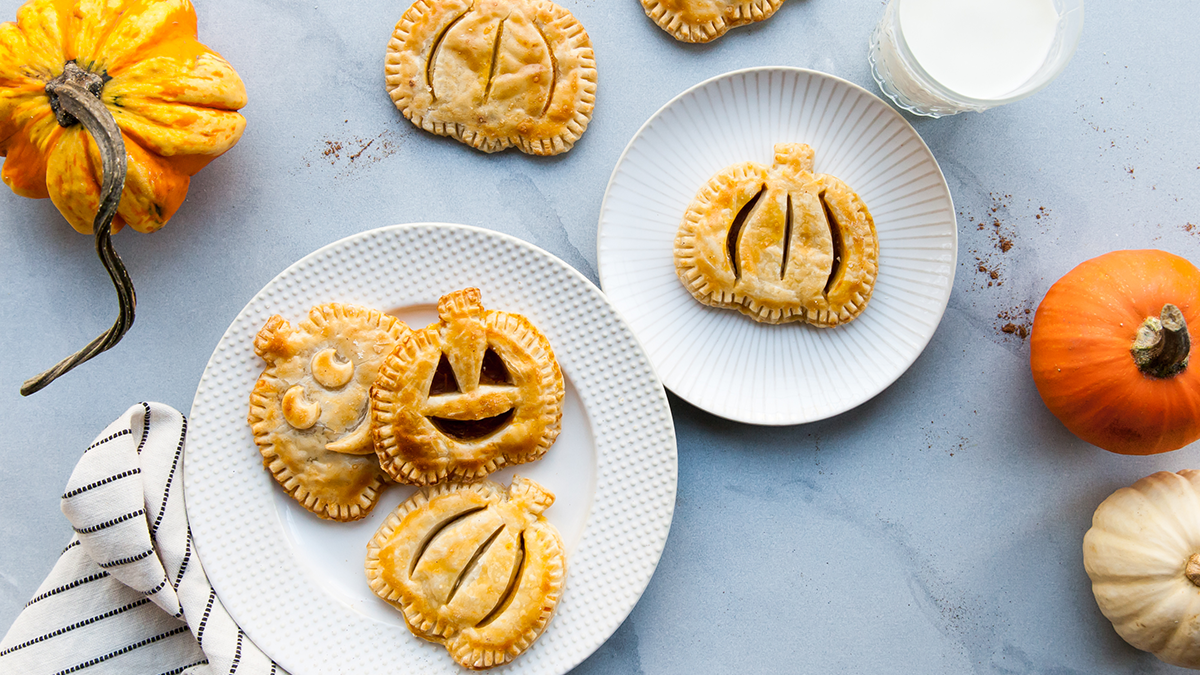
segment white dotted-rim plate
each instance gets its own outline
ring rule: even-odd
[[[598,262],[602,288],[636,333],[666,387],[694,405],[721,417],[757,424],[780,425],[817,421],[849,410],[884,390],[914,362],[934,333],[947,304],[956,267],[957,233],[952,199],[938,164],[918,134],[895,110],[859,86],[823,73],[796,68],[772,67],[733,71],[697,85],[666,104],[634,135],[614,169],[601,210],[598,231]],[[839,177],[860,195],[875,219],[880,251],[878,280],[868,306],[856,320],[838,328],[822,329],[800,324],[763,325],[732,310],[710,308],[693,299],[676,277],[673,256],[674,237],[686,208],[711,176],[730,164],[748,161],[771,165],[774,143],[803,142],[815,148],[815,170]]]
[[[673,424],[665,393],[636,338],[598,288],[564,262],[528,243],[486,230],[451,224],[414,224],[376,229],[335,242],[299,260],[266,285],[242,310],[218,344],[201,379],[192,408],[184,474],[187,511],[202,563],[223,604],[253,642],[294,675],[387,671],[399,673],[462,673],[443,648],[410,635],[399,612],[370,592],[363,569],[367,542],[388,513],[414,491],[410,486],[391,486],[368,518],[351,524],[323,521],[303,509],[280,488],[264,468],[246,421],[249,394],[264,365],[253,352],[253,338],[273,313],[297,324],[312,306],[327,302],[353,303],[390,311],[417,329],[436,319],[435,302],[447,292],[470,286],[481,288],[485,307],[525,314],[549,337],[567,381],[562,433],[543,459],[492,475],[506,486],[514,473],[534,478],[558,496],[546,515],[559,530],[567,550],[567,585],[556,614],[543,636],[505,672],[561,674],[583,661],[617,629],[648,584],[662,552],[672,520],[677,482],[677,457]]]

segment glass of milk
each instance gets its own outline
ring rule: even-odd
[[[1083,0],[889,0],[883,17],[871,36],[869,57],[875,82],[898,106],[914,114],[938,117],[969,111],[980,111],[1027,97],[1048,85],[1066,66],[1079,43],[1083,20]]]

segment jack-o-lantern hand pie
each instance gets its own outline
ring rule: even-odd
[[[597,75],[591,42],[582,25],[565,9],[548,0],[418,0],[403,14],[388,45],[385,67],[387,88],[396,107],[415,125],[431,133],[451,137],[480,150],[493,153],[514,146],[531,155],[555,155],[570,150],[588,126],[595,102]]]
[[[484,309],[479,289],[469,288],[443,296],[438,303],[439,321],[409,335],[384,362],[371,395],[372,428],[381,466],[397,481],[421,486],[450,481],[478,481],[502,467],[540,459],[560,433],[564,380],[548,340],[529,320],[518,314]]]
[[[279,315],[271,317],[255,339],[254,350],[268,364],[251,393],[248,420],[265,466],[294,499],[321,518],[348,522],[364,517],[372,509],[387,478],[378,463],[370,431],[369,390],[377,376],[381,362],[410,331],[404,323],[378,311],[356,306],[331,303],[312,307],[307,319],[294,328]]]
[[[420,638],[443,644],[460,666],[479,670],[501,665],[522,654],[545,630],[554,613],[565,583],[566,565],[560,534],[542,514],[554,502],[554,496],[535,482],[517,476],[507,491],[493,482],[441,485],[422,489],[391,513],[368,545],[365,566],[368,582],[376,594],[400,609],[410,630]]]
[[[878,267],[878,242],[874,222],[865,204],[844,182],[830,175],[813,173],[814,150],[803,143],[776,144],[773,167],[745,161],[722,169],[703,186],[685,213],[675,238],[674,255],[676,271],[681,283],[698,301],[714,307],[735,309],[757,321],[774,324],[800,321],[820,327],[832,327],[854,320],[865,308],[874,289]]]

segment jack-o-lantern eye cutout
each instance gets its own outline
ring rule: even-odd
[[[494,152],[514,146],[531,155],[553,155],[568,151],[587,128],[594,106],[597,79],[593,52],[587,33],[569,11],[547,0],[417,0],[405,13],[395,28],[386,56],[386,85],[395,106],[418,127],[433,133],[451,137],[483,151]]]
[[[345,521],[364,517],[376,503],[386,475],[378,463],[370,430],[368,394],[382,362],[410,330],[401,322],[376,310],[331,303],[311,308],[307,319],[294,328],[280,316],[273,316],[255,338],[255,352],[268,364],[251,393],[248,420],[265,466],[290,495],[321,518]]]
[[[525,316],[483,308],[479,290],[472,288],[445,295],[438,304],[439,321],[405,339],[383,363],[371,395],[371,422],[381,466],[397,481],[418,485],[479,480],[504,466],[536,460],[548,450],[560,431],[564,382],[548,340]]]
[[[527,649],[546,629],[564,587],[566,565],[560,536],[542,514],[554,502],[554,496],[535,482],[516,476],[507,491],[493,482],[439,485],[421,490],[391,513],[368,544],[365,570],[371,589],[400,610],[414,635],[444,645],[456,661],[467,669],[484,669],[507,663]]]
[[[827,328],[853,320],[865,309],[874,288],[878,267],[878,242],[873,219],[862,200],[846,184],[833,176],[813,173],[813,150],[805,144],[776,144],[775,163],[770,167],[750,162],[733,165],[717,173],[703,186],[683,217],[675,240],[674,255],[677,275],[686,289],[700,302],[714,307],[735,309],[762,323],[803,322]]]

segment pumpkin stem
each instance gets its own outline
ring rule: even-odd
[[[111,225],[116,214],[127,173],[126,155],[123,139],[112,115],[99,98],[106,76],[93,73],[81,68],[72,60],[64,65],[63,74],[48,83],[45,88],[57,120],[64,128],[81,122],[91,135],[99,150],[102,161],[102,180],[100,205],[93,223],[97,255],[108,272],[117,293],[120,312],[113,326],[82,349],[41,374],[26,381],[19,392],[25,396],[35,393],[73,368],[116,345],[133,324],[136,299],[132,282],[124,265],[111,243]]]
[[[1200,587],[1200,553],[1193,553],[1187,562],[1185,569],[1185,576],[1195,585]]]
[[[1136,338],[1131,348],[1131,353],[1138,368],[1145,375],[1160,378],[1169,378],[1185,370],[1189,362],[1190,342],[1186,321],[1182,313],[1177,306],[1168,303],[1163,307],[1160,317],[1148,317],[1138,329]]]

